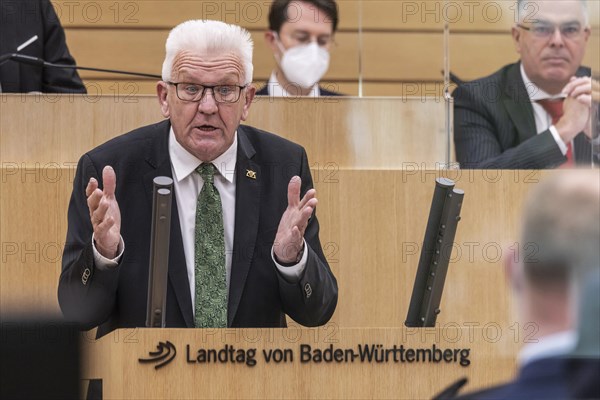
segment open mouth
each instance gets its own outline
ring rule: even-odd
[[[206,124],[199,126],[198,126],[195,128],[203,132],[212,132],[218,129],[218,128],[211,125]]]
[[[566,58],[557,56],[555,57],[548,57],[544,59],[545,61],[554,63],[563,62],[568,62],[568,60]]]

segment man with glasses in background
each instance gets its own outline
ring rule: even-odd
[[[174,28],[167,39],[162,79],[157,85],[158,98],[165,121],[138,129],[109,141],[85,154],[79,161],[68,213],[68,229],[58,293],[60,306],[66,318],[88,329],[99,325],[98,337],[120,327],[143,327],[145,323],[152,207],[152,181],[157,176],[173,177],[174,195],[170,239],[166,317],[166,327],[224,328],[229,327],[281,327],[286,325],[286,314],[302,325],[314,326],[326,323],[334,312],[337,301],[337,284],[323,253],[319,239],[319,225],[314,212],[317,202],[306,154],[303,148],[280,137],[239,123],[247,118],[256,90],[251,86],[253,71],[252,58],[253,44],[249,33],[242,28],[216,21],[188,21]]]
[[[591,136],[591,119],[592,91],[590,69],[581,66],[590,33],[588,12],[585,0],[559,0],[545,1],[518,0],[518,23],[511,29],[517,52],[522,56],[520,62],[506,66],[490,76],[461,85],[454,91],[454,138],[457,160],[463,168],[539,169],[592,164]]]
[[[328,70],[330,58],[330,53],[338,23],[338,11],[336,2],[332,0],[305,0],[301,1],[283,0],[275,0],[271,5],[269,13],[269,30],[265,34],[265,39],[268,46],[272,51],[277,64],[267,84],[255,94],[260,95],[268,95],[276,97],[321,96],[336,96],[340,94],[319,86],[319,82]]]

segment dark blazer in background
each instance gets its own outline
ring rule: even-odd
[[[153,179],[157,176],[172,176],[168,145],[170,124],[168,120],[157,124],[143,127],[116,138],[85,154],[79,162],[68,212],[68,230],[58,291],[59,302],[65,317],[89,329],[99,324],[98,337],[120,327],[145,327],[149,260]],[[281,327],[286,325],[285,314],[306,327],[325,324],[333,314],[337,301],[337,284],[324,256],[318,236],[319,225],[315,214],[310,220],[304,236],[307,244],[308,260],[303,278],[298,283],[290,283],[279,274],[271,258],[271,249],[281,217],[287,206],[287,186],[294,174],[302,178],[302,195],[313,185],[305,151],[302,147],[277,136],[244,125],[238,129],[238,148],[236,168],[236,200],[234,242],[228,303],[228,327]],[[116,195],[122,217],[121,232],[126,247],[118,268],[106,271],[95,268],[91,240],[93,232],[84,190],[90,178],[95,176],[102,188],[102,170],[108,164],[114,168],[117,180]],[[195,327],[176,199],[172,203],[166,322],[167,327]],[[256,172],[255,180],[247,171]]]
[[[595,392],[589,390],[582,392],[580,386],[584,383],[588,385],[596,383],[596,389],[598,385],[598,376],[587,376],[587,380],[583,382],[575,380],[571,371],[576,365],[578,376],[589,372],[598,371],[598,360],[588,359],[577,359],[554,357],[534,361],[522,367],[515,380],[510,383],[457,397],[461,400],[502,400],[506,399],[517,400],[530,400],[534,399],[555,400],[590,398],[586,396]],[[581,397],[582,393],[586,397]]]
[[[453,94],[454,100],[454,140],[457,160],[462,168],[529,169],[540,169],[553,168],[563,164],[566,160],[549,130],[537,135],[533,108],[520,72],[520,63],[516,63],[504,67],[490,76],[458,86]],[[577,164],[590,166],[592,161],[592,152],[590,143],[582,132],[574,138],[574,151]],[[580,68],[576,76],[589,76],[591,71],[587,68]]]
[[[320,96],[324,97],[331,96],[343,96],[343,94],[342,94],[324,89],[323,87],[319,86],[320,94]],[[262,96],[266,96],[270,95],[269,90],[269,83],[268,83],[260,89],[256,91],[256,95]]]
[[[62,64],[75,65],[75,61],[69,52],[66,44],[65,35],[59,19],[51,3],[47,0],[0,0],[0,55],[17,52],[17,47],[35,35],[39,38],[19,53],[40,58],[48,62]],[[61,68],[49,68],[8,61],[0,66],[0,81],[2,92],[9,93],[25,93],[34,91],[48,93],[86,93],[86,90],[76,70]]]

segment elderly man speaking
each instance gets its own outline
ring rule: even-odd
[[[64,315],[88,328],[99,326],[98,337],[116,328],[145,326],[153,178],[160,175],[173,177],[175,197],[173,204],[167,297],[166,322],[167,327],[280,327],[286,324],[286,314],[300,324],[312,326],[326,323],[334,312],[337,301],[337,283],[324,256],[318,236],[320,226],[314,214],[317,200],[304,148],[274,135],[239,123],[248,117],[255,91],[251,85],[253,44],[249,33],[242,28],[215,21],[187,21],[174,28],[168,37],[161,81],[157,85],[158,98],[165,121],[138,129],[113,139],[83,155],[79,162],[68,212],[68,230],[58,291],[59,302]]]

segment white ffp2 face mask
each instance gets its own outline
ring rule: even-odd
[[[327,71],[329,66],[330,56],[328,51],[320,46],[315,42],[308,44],[299,45],[285,50],[281,44],[278,37],[276,36],[277,43],[283,54],[279,64],[289,82],[296,84],[305,89],[309,89],[319,82]]]

